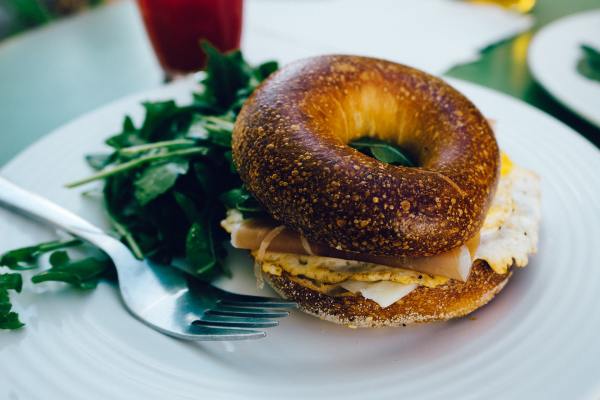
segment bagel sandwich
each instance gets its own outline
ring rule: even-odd
[[[383,60],[352,56],[321,56],[292,63],[269,77],[244,104],[235,124],[233,136],[233,159],[247,189],[270,216],[246,219],[238,210],[230,210],[221,225],[231,234],[233,247],[250,250],[255,262],[257,278],[263,279],[282,297],[296,301],[300,309],[319,318],[352,327],[400,326],[413,323],[446,320],[468,314],[490,301],[506,284],[516,268],[525,266],[537,247],[540,206],[539,178],[532,172],[517,165],[499,149],[490,124],[470,101],[443,81],[418,70]],[[391,142],[409,153],[416,162],[415,168],[383,163],[348,146],[349,142],[364,136]]]

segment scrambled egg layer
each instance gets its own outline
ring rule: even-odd
[[[445,277],[430,275],[410,270],[390,267],[365,262],[345,260],[325,257],[266,252],[261,263],[263,271],[279,276],[283,270],[293,276],[302,276],[320,282],[331,284],[339,283],[348,280],[365,282],[388,281],[404,284],[416,284],[429,287],[434,287],[444,284],[449,280]],[[256,250],[251,254],[256,258]]]

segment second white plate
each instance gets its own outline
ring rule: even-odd
[[[528,63],[534,77],[550,94],[565,106],[583,118],[600,128],[600,82],[588,79],[580,74],[577,70],[576,65],[582,54],[581,45],[586,44],[600,50],[600,10],[586,12],[563,18],[543,28],[534,38],[531,44],[528,55]]]

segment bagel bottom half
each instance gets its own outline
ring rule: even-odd
[[[433,288],[421,286],[390,306],[383,308],[373,301],[365,298],[358,294],[345,293],[337,295],[322,293],[310,280],[292,276],[285,272],[278,276],[263,271],[263,278],[282,297],[295,301],[301,310],[325,320],[352,327],[370,327],[401,326],[416,323],[442,321],[467,315],[490,301],[507,283],[513,273],[501,274],[495,273],[483,260],[475,260],[468,280],[464,282],[449,280],[446,284]]]

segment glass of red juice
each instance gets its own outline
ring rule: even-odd
[[[239,48],[241,35],[242,21],[243,0],[137,0],[140,11],[149,37],[158,59],[166,75],[166,81],[181,75],[202,69],[206,62],[206,56],[200,47],[201,41],[206,40],[221,51],[227,51]]]

